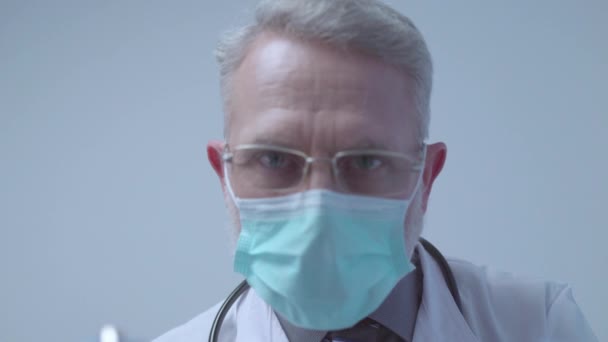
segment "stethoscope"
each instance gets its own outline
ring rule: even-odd
[[[446,259],[436,247],[424,238],[419,239],[424,248],[438,264],[444,277],[450,292],[456,304],[462,313],[461,301],[454,275]],[[231,292],[218,311],[212,324],[208,341],[211,342],[217,342],[223,321],[226,315],[234,303],[243,293],[249,289],[249,284],[245,281],[243,281]]]

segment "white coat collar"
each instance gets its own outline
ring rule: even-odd
[[[231,336],[221,336],[221,341],[250,342],[289,342],[284,332],[276,315],[270,306],[267,304],[250,287],[241,297],[236,303],[236,311],[230,318],[232,325],[229,330],[236,332]]]
[[[423,294],[417,318],[416,325],[414,332],[414,342],[435,341],[479,342],[479,340],[474,334],[460,311],[450,292],[440,267],[430,254],[429,254],[419,242],[416,247],[418,251],[423,275]]]
[[[435,260],[419,243],[416,247],[418,251],[423,275],[423,293],[414,331],[414,342],[443,341],[479,342],[458,308],[447,286],[440,268]],[[236,310],[227,316],[225,321],[230,327],[222,330],[231,332],[222,336],[221,341],[252,342],[289,342],[276,315],[270,307],[250,288],[235,304]]]

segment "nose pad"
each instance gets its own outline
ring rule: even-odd
[[[338,186],[333,174],[331,162],[324,162],[324,160],[318,160],[315,162],[310,164],[310,168],[308,171],[308,176],[307,189],[323,189],[327,190],[338,191]]]

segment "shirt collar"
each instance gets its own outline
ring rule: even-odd
[[[419,265],[417,252],[415,252],[411,262],[417,266],[415,270],[407,275],[398,282],[391,292],[377,310],[372,313],[369,317],[391,330],[407,342],[412,341],[415,327],[418,310],[422,295],[422,281],[423,277],[421,269]],[[327,333],[327,331],[312,330],[298,327],[292,324],[284,318],[277,314],[278,319],[287,337],[290,342],[319,342]]]

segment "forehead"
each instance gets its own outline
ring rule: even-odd
[[[364,54],[342,50],[323,45],[265,32],[256,40],[234,76],[229,121],[232,143],[248,143],[254,140],[278,141],[286,145],[328,145],[338,148],[342,145],[353,145],[360,141],[370,142],[395,148],[415,142],[416,129],[414,91],[414,82],[402,71]]]

